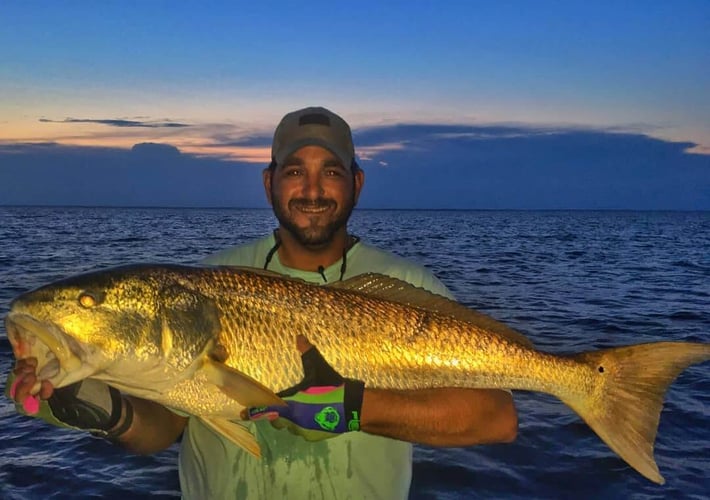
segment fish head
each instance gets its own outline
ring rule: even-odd
[[[156,389],[188,376],[212,346],[220,330],[219,315],[213,300],[193,289],[168,269],[146,265],[128,266],[80,275],[46,285],[15,298],[5,320],[6,328],[16,359],[36,357],[39,380],[48,380],[56,387],[63,387],[88,377],[98,378],[121,388],[140,387],[147,384]]]

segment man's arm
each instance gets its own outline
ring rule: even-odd
[[[361,430],[372,434],[434,446],[458,447],[494,443],[505,443],[513,441],[517,434],[517,415],[511,394],[505,391],[484,389],[439,388],[401,391],[377,389],[364,389],[361,418]]]
[[[91,390],[67,390],[70,388],[54,389],[49,382],[43,381],[39,395],[42,400],[49,400],[56,391],[64,391],[60,403],[62,412],[53,412],[53,417],[63,424],[88,430],[101,430],[109,432],[122,428],[129,413],[128,404],[132,409],[132,420],[129,427],[118,436],[112,439],[134,453],[148,454],[163,450],[176,441],[187,424],[187,418],[176,414],[157,403],[129,396],[122,395],[118,398],[113,398],[107,385],[98,381],[91,381]],[[30,391],[36,382],[36,359],[30,358],[18,361],[13,371],[15,376],[11,397],[21,406],[30,396]],[[110,422],[116,403],[121,405],[120,416],[114,425],[103,423]],[[74,388],[86,382],[82,381],[77,383]]]
[[[188,419],[173,412],[155,402],[130,396],[122,396],[133,406],[133,421],[129,428],[114,441],[133,453],[145,455],[152,454],[167,448],[175,442],[186,427]]]
[[[301,355],[304,377],[299,384],[279,393],[288,406],[273,406],[249,409],[244,416],[253,420],[268,418],[276,428],[286,428],[308,440],[326,439],[348,431],[359,430],[377,435],[434,446],[460,447],[480,444],[510,442],[517,436],[517,415],[510,392],[492,389],[439,388],[403,390],[365,388],[361,381],[343,378],[323,357],[317,349],[302,335],[296,335],[296,345]]]

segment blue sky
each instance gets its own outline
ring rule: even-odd
[[[0,203],[129,204],[144,202],[207,206],[264,206],[257,173],[268,157],[269,137],[282,114],[305,105],[324,105],[343,115],[354,128],[357,149],[369,178],[362,206],[421,208],[710,208],[710,102],[710,1],[609,2],[374,2],[207,2],[123,1],[7,2],[0,12]],[[123,198],[109,188],[117,184],[127,183]],[[146,161],[144,143],[157,143]],[[193,188],[199,178],[206,183],[197,193]],[[160,184],[171,175],[183,181]],[[226,182],[244,179],[230,191]],[[397,195],[384,183],[398,183]],[[538,196],[528,189],[534,179]]]

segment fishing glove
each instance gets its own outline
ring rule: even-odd
[[[274,427],[279,429],[286,428],[292,433],[301,436],[309,441],[317,441],[337,436],[345,432],[360,430],[360,417],[363,398],[364,382],[345,378],[335,371],[316,348],[313,347],[301,355],[304,377],[300,383],[277,394],[286,402],[288,406],[271,406],[248,409],[248,419],[253,420],[268,419]]]
[[[70,426],[89,431],[93,434],[110,440],[114,440],[129,428],[133,419],[133,408],[130,402],[122,397],[118,390],[100,381],[91,379],[85,379],[77,383],[61,388],[55,389],[47,402],[54,416],[60,421]],[[125,407],[125,417],[119,427],[115,428],[121,419]]]

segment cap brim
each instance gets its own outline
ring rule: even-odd
[[[347,153],[338,149],[331,144],[324,140],[316,138],[305,138],[292,143],[286,148],[282,148],[275,160],[280,166],[285,161],[287,157],[291,155],[303,147],[313,145],[322,147],[328,150],[336,156],[341,162],[344,167],[350,168],[354,158]]]

